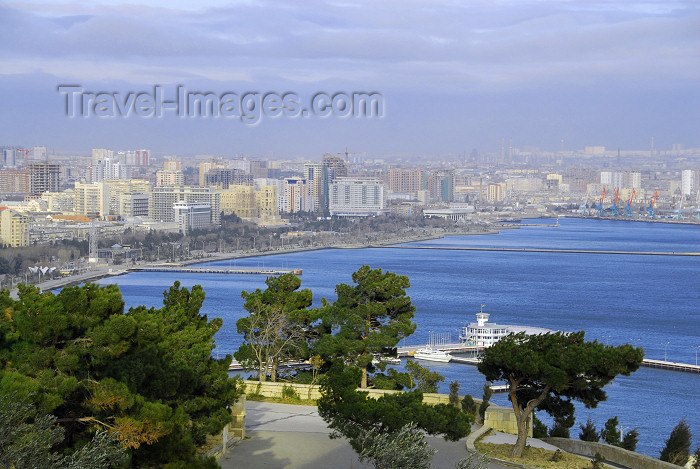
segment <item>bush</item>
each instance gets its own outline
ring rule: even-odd
[[[291,386],[284,385],[282,389],[282,399],[285,400],[300,400],[300,397],[297,391]]]
[[[595,454],[592,460],[592,469],[602,469],[603,467],[603,463],[605,462],[606,458],[599,453],[595,453]]]
[[[555,421],[552,427],[549,431],[549,437],[570,438],[570,432],[568,427],[566,427],[559,422]]]

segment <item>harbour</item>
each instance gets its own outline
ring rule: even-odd
[[[410,277],[411,285],[407,292],[416,308],[417,331],[400,346],[417,349],[429,343],[430,331],[438,335],[451,333],[453,338],[443,344],[456,343],[460,328],[473,320],[480,304],[487,304],[483,311],[493,311],[499,323],[537,325],[551,330],[586,331],[586,339],[612,344],[628,343],[645,348],[647,359],[683,363],[695,363],[697,351],[700,292],[697,286],[698,262],[695,256],[630,256],[479,251],[368,248],[364,249],[326,249],[236,260],[237,267],[256,268],[261,262],[303,269],[302,287],[313,290],[314,307],[320,306],[322,297],[334,301],[336,284],[353,282],[350,275],[365,263]],[[664,440],[681,418],[686,417],[696,436],[692,446],[700,445],[700,417],[692,411],[700,402],[700,374],[645,366],[628,376],[621,376],[604,388],[609,398],[595,409],[576,408],[577,425],[590,417],[600,429],[608,418],[617,416],[621,424],[640,431],[639,452],[657,456]],[[700,226],[690,225],[562,218],[559,228],[525,227],[485,236],[452,236],[424,241],[419,246],[443,246],[571,249],[644,252],[651,251],[694,252],[700,244]],[[201,313],[222,318],[225,323],[216,336],[216,355],[233,354],[243,339],[236,331],[235,322],[245,314],[239,292],[265,288],[263,275],[174,274],[166,272],[132,272],[125,275],[101,279],[100,284],[118,283],[127,307],[142,305],[159,308],[164,294],[176,278],[185,286],[201,285],[206,294]],[[439,390],[447,394],[450,381],[460,382],[460,393],[481,397],[484,379],[473,364],[425,362],[424,366],[446,377]],[[450,354],[463,360],[476,352],[458,345]],[[497,405],[510,405],[503,393],[491,398]],[[226,267],[229,261],[220,261],[206,266]]]

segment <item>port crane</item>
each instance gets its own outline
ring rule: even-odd
[[[604,202],[606,191],[604,186],[603,191],[603,193],[600,199],[598,207],[599,216],[603,217],[604,215],[605,217],[605,212],[603,206],[603,200]]]
[[[585,198],[582,204],[579,208],[580,213],[584,215],[585,216],[589,215],[588,203],[588,199],[591,191],[587,191]]]
[[[655,216],[654,210],[656,202],[658,199],[658,190],[655,190],[654,195],[651,199],[647,208],[647,216],[651,217],[652,219],[656,217]]]
[[[625,208],[626,214],[626,216],[630,217],[634,216],[633,215],[631,207],[631,203],[634,199],[636,194],[636,192],[634,188]]]
[[[619,186],[616,191],[616,194],[614,199],[613,200],[613,204],[611,207],[611,214],[615,216],[619,216],[620,215],[618,207],[619,195]]]

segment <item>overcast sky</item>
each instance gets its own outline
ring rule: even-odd
[[[626,149],[648,149],[653,135],[656,149],[669,149],[673,142],[700,148],[700,2],[663,0],[643,2],[606,0],[536,1],[477,0],[454,2],[434,0],[363,2],[349,0],[289,2],[281,1],[149,1],[136,4],[119,1],[45,1],[0,3],[0,145],[45,145],[50,148],[87,152],[95,146],[116,149],[149,148],[158,153],[320,157],[320,153],[350,150],[380,156],[409,155],[432,157],[473,150],[497,151],[503,137],[516,147],[537,146],[547,150],[575,149],[591,144]],[[304,103],[317,92],[380,92],[384,98],[383,118],[264,117],[254,126],[229,118],[181,118],[166,112],[164,117],[66,118],[65,99],[56,86],[69,84],[94,92],[153,92],[153,85],[161,85],[169,100],[179,84],[188,90],[220,92],[296,92]]]

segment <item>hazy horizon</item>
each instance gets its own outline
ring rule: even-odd
[[[0,73],[0,145],[38,145],[82,153],[88,148],[145,148],[172,154],[245,154],[283,158],[342,151],[346,148],[378,157],[404,155],[414,157],[500,151],[500,145],[558,150],[580,150],[590,145],[639,150],[650,149],[652,136],[656,150],[670,150],[674,143],[700,148],[700,3],[687,1],[496,1],[328,2],[314,1],[301,4],[207,1],[194,6],[186,2],[147,1],[138,5],[111,1],[80,2],[40,0],[33,2],[7,2],[0,8],[2,69]],[[192,91],[297,93],[304,100],[318,92],[379,92],[384,98],[383,118],[268,117],[253,126],[230,118],[179,118],[173,113],[156,117],[65,117],[65,97],[56,90],[59,85],[78,85],[90,92],[148,93],[158,84],[170,95],[178,84]]]

